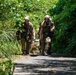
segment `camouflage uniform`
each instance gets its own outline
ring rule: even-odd
[[[51,29],[54,25],[54,24],[50,19],[48,23],[47,24],[44,20],[42,23],[41,29],[41,33],[40,36],[41,34],[42,46],[42,53],[43,55],[45,50],[46,52],[45,47],[46,43],[45,39],[46,41],[46,37],[50,37],[51,38],[51,42],[49,44],[50,47],[49,48],[47,54],[51,54],[51,45],[53,40],[54,30],[52,31],[50,31]]]
[[[26,23],[23,24],[25,25],[21,28],[25,30],[26,31],[21,33],[21,38],[22,50],[23,54],[29,54],[29,51],[31,47],[31,45],[33,38],[33,26],[31,22],[29,22],[29,25],[26,25]],[[25,45],[26,43],[26,47]]]

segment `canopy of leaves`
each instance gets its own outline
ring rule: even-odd
[[[75,22],[76,16],[76,1],[74,0],[59,0],[57,4],[56,4],[54,8],[50,9],[50,12],[52,12],[52,15],[54,18],[55,23],[56,27],[56,42],[54,43],[54,47],[55,51],[69,54],[76,55],[76,45],[75,47],[76,43],[76,25],[75,27],[76,23],[76,20]]]
[[[28,15],[30,17],[30,21],[33,23],[35,30],[39,27],[39,23],[43,21],[44,20],[44,16],[47,14],[49,14],[51,16],[55,23],[56,28],[55,33],[56,40],[55,41],[53,45],[53,52],[65,53],[69,54],[67,53],[71,54],[71,53],[75,55],[76,53],[75,54],[76,50],[75,52],[76,46],[75,48],[76,42],[76,25],[75,27],[76,21],[75,22],[76,14],[76,0],[0,0],[0,45],[1,47],[0,51],[7,50],[8,52],[8,48],[13,51],[14,50],[17,50],[16,53],[18,50],[17,45],[15,42],[16,42],[15,37],[16,28],[14,27],[20,27],[22,26],[24,21],[24,17]],[[7,42],[12,42],[10,47],[10,44]],[[13,44],[15,43],[14,47],[13,49]],[[9,46],[5,45],[8,44]],[[10,51],[9,53],[11,54]],[[10,48],[11,46],[12,48]],[[11,52],[13,53],[15,52]]]

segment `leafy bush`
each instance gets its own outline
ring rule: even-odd
[[[76,17],[76,12],[75,14],[76,8],[76,1],[74,0],[69,0],[65,1],[67,0],[62,1],[64,0],[59,0],[59,2],[55,5],[57,6],[49,11],[53,13],[52,14],[54,17],[54,19],[56,27],[56,42],[54,44],[54,51],[57,52],[68,54],[70,54],[76,56],[76,45],[75,47],[76,41],[75,42],[76,39],[76,25],[75,27],[76,23],[75,19]]]
[[[0,75],[13,75],[14,67],[15,69],[14,65],[11,60],[5,59],[0,65]]]

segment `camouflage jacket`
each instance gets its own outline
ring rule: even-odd
[[[27,38],[31,40],[33,39],[33,32],[34,34],[33,29],[33,25],[30,21],[28,26],[27,24],[26,26],[26,23],[24,21],[24,26],[21,28],[25,30],[24,33],[22,30],[21,37],[22,38],[28,39],[26,38],[29,37]]]
[[[54,31],[55,27],[53,22],[51,21],[50,20],[47,24],[44,20],[41,25],[40,38],[44,38],[48,36],[51,37],[54,33]],[[52,30],[52,31],[51,32],[51,30]]]

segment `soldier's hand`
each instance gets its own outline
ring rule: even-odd
[[[51,33],[53,30],[54,29],[50,29]]]
[[[22,32],[25,32],[25,29],[22,29]]]

